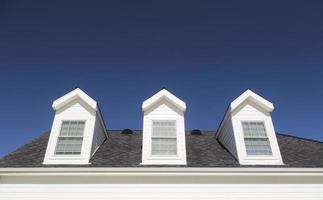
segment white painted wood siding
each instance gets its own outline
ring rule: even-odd
[[[226,118],[223,123],[223,127],[222,127],[220,132],[218,136],[218,140],[220,141],[223,146],[225,146],[228,151],[234,156],[238,159],[237,155],[236,146],[233,129],[232,121],[230,116]]]
[[[274,199],[279,200],[294,200],[298,199],[307,200],[323,200],[323,186],[314,184],[312,185],[285,185],[281,184],[275,185],[242,185],[238,184],[230,185],[220,185],[216,184],[200,185],[196,184],[182,185],[175,185],[171,184],[167,185],[158,184],[154,185],[148,184],[138,184],[134,185],[128,184],[107,184],[89,185],[85,184],[71,185],[52,184],[46,185],[33,184],[27,185],[22,185],[16,184],[14,185],[4,185],[0,186],[0,199],[13,200],[23,199],[26,200],[42,199],[51,200],[71,200],[76,199],[80,200],[109,199],[114,200],[127,199],[132,200],[136,199],[141,200],[159,199],[172,200],[177,200],[181,199],[185,200],[189,199],[204,200],[202,199],[231,200],[240,200],[263,199],[270,200]]]
[[[227,200],[256,200],[260,199],[271,200],[293,200],[297,199],[308,200],[323,200],[323,184],[322,173],[310,173],[304,174],[285,172],[256,172],[261,170],[254,169],[254,171],[245,173],[189,173],[185,176],[185,171],[177,173],[127,173],[126,171],[122,173],[112,173],[109,175],[100,172],[94,173],[40,173],[30,174],[18,173],[13,175],[4,173],[0,174],[0,200],[33,199],[49,199],[72,200],[76,199],[80,200],[87,199],[136,199],[140,200],[161,199],[170,200],[168,199],[202,200],[206,199]]]
[[[92,156],[95,152],[104,141],[106,139],[106,135],[105,134],[104,129],[100,121],[98,114],[96,114],[95,124],[93,137],[91,153]]]

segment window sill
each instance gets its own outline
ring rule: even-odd
[[[149,160],[181,160],[181,158],[177,156],[166,156],[168,157],[162,156],[152,156],[146,159]]]
[[[83,160],[85,159],[84,156],[78,155],[77,156],[73,155],[66,155],[62,156],[55,155],[49,158],[47,159],[50,160]]]

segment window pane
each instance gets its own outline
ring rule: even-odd
[[[265,127],[263,122],[242,122],[242,124],[244,135],[244,139],[246,147],[247,155],[271,155],[272,153],[270,143],[266,133]]]
[[[270,155],[272,154],[270,144],[268,138],[245,138],[245,142],[247,154],[250,155]]]
[[[58,140],[56,148],[56,154],[80,154],[81,152],[83,138],[72,138],[64,137],[62,138],[58,138]]]
[[[85,122],[83,121],[64,121],[62,124],[61,129],[60,136],[65,137],[74,137],[72,136],[78,137],[82,137],[83,135],[84,128]]]
[[[267,137],[264,124],[263,122],[243,122],[242,124],[244,135],[244,137]]]
[[[177,143],[176,138],[152,138],[152,155],[177,155]]]
[[[81,151],[83,139],[83,135],[85,123],[84,121],[63,121],[61,126],[61,130],[58,139],[56,147],[55,154],[81,154]]]
[[[152,135],[155,136],[172,136],[176,137],[176,121],[153,121],[153,128]]]

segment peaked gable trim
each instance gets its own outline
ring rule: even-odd
[[[272,112],[274,109],[274,105],[263,97],[259,95],[254,92],[249,88],[247,88],[242,94],[231,102],[228,106],[219,125],[215,135],[216,137],[217,138],[223,126],[223,122],[228,118],[230,114],[246,101],[249,100],[250,100],[256,104],[257,105],[269,112]]]
[[[56,111],[78,98],[82,100],[89,106],[94,110],[97,110],[97,102],[88,95],[82,90],[79,88],[77,88],[75,89],[61,97],[54,101],[52,105],[53,109]]]
[[[231,101],[230,108],[230,112],[232,112],[242,104],[246,101],[249,100],[266,110],[266,111],[271,112],[275,109],[274,108],[273,104],[264,98],[249,89],[247,89],[247,90],[232,102]]]
[[[143,112],[147,111],[148,109],[163,99],[165,99],[173,104],[183,112],[187,111],[186,110],[186,103],[184,102],[166,89],[167,88],[162,88],[161,90],[151,97],[143,102],[142,107]]]

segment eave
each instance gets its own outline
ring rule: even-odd
[[[0,176],[49,176],[64,175],[87,176],[138,176],[136,175],[145,176],[163,176],[167,175],[178,176],[283,176],[318,176],[323,177],[323,168],[261,168],[257,167],[247,168],[186,168],[166,167],[132,168],[82,168],[78,167],[72,168],[66,168],[61,167],[57,168],[0,168]]]

